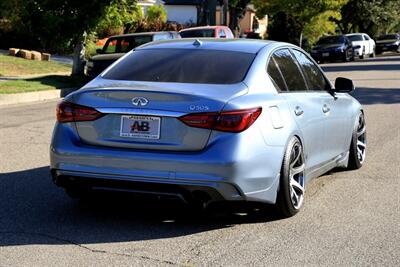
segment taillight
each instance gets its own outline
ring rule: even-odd
[[[80,105],[64,101],[61,101],[57,106],[57,121],[62,123],[66,122],[83,121],[92,121],[97,119],[104,115],[93,108]]]
[[[190,114],[180,117],[180,120],[187,125],[193,127],[201,128],[210,129],[227,132],[241,132],[247,129],[254,123],[261,113],[262,109],[261,106],[257,108],[247,109],[246,110],[224,111],[220,113],[196,113]]]

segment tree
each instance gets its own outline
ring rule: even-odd
[[[400,1],[396,0],[351,0],[341,8],[341,18],[331,18],[332,21],[336,22],[338,26],[343,33],[360,32],[368,33],[369,35],[373,36],[393,31],[399,31],[400,18],[399,14],[400,6]]]
[[[54,52],[68,51],[73,47],[75,56],[72,74],[79,74],[83,72],[83,68],[81,63],[83,43],[85,37],[85,33],[90,31],[95,28],[99,21],[103,16],[106,7],[110,5],[111,0],[84,1],[80,0],[13,0],[7,3],[9,1],[1,1],[0,11],[4,5],[7,5],[6,10],[0,13],[2,20],[10,21],[12,28],[8,35],[12,36],[9,44],[23,48]],[[132,3],[137,1],[131,0]],[[126,0],[118,0],[122,2]]]
[[[103,38],[112,35],[120,34],[128,32],[144,17],[141,10],[136,3],[136,0],[111,0],[110,5],[105,8],[104,16],[101,19],[95,29],[96,34],[99,38]]]
[[[247,6],[251,1],[252,0],[231,0],[228,2],[229,16],[229,27],[235,35],[236,37],[240,31],[239,24],[240,19],[242,19],[245,14]]]
[[[257,10],[257,16],[262,17],[267,14],[271,16],[272,28],[269,35],[271,39],[275,39],[274,35],[278,35],[279,38],[284,38],[283,41],[299,44],[301,43],[302,36],[307,25],[310,27],[309,25],[314,18],[325,12],[332,11],[339,11],[340,9],[348,0],[284,0],[252,0]]]

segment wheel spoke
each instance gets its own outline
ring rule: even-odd
[[[366,129],[365,125],[362,129],[357,132],[357,137],[358,137],[364,134],[366,130]]]
[[[297,163],[300,158],[302,153],[302,149],[301,146],[298,146],[298,150],[296,155],[295,156],[295,157],[292,161],[290,165],[290,168],[293,169],[293,166]],[[296,151],[295,152],[296,154]]]
[[[359,146],[363,148],[367,147],[366,146],[365,143],[361,142],[363,141],[357,140],[357,148]]]
[[[293,191],[297,192],[296,189],[302,194],[304,193],[304,187],[298,182],[294,179],[292,178],[290,181],[290,185],[293,189]]]
[[[300,173],[304,171],[305,167],[305,164],[300,165],[302,166],[296,167],[292,167],[291,170],[291,175],[293,176]]]

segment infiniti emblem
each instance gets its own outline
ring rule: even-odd
[[[149,101],[146,98],[142,97],[134,97],[132,100],[132,104],[136,106],[143,106],[147,105]]]

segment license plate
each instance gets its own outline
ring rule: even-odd
[[[160,139],[160,125],[161,119],[158,117],[147,116],[125,115],[121,115],[121,120],[120,137],[127,137],[143,139]]]
[[[329,57],[329,53],[322,53],[322,56],[325,57]]]

